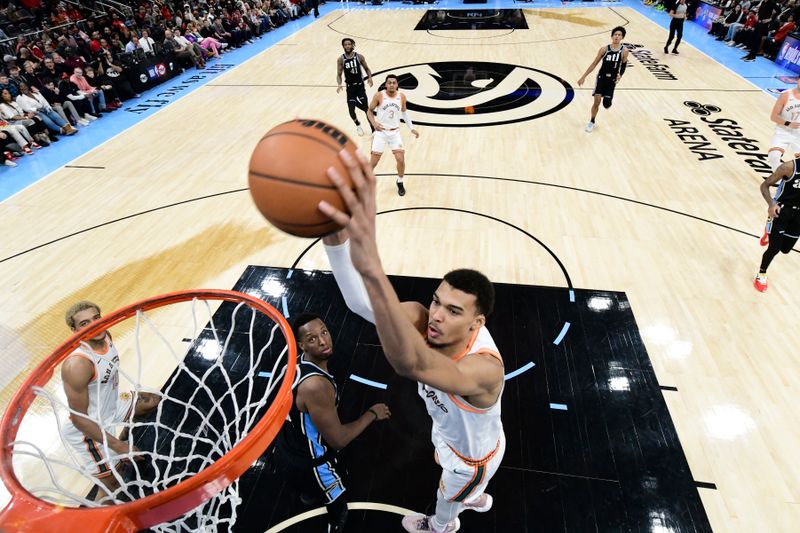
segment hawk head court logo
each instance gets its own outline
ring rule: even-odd
[[[697,102],[691,101],[683,101],[685,106],[691,109],[691,112],[697,115],[702,116],[708,116],[714,113],[718,113],[722,110],[717,106],[709,104],[702,104]]]
[[[397,67],[372,74],[375,78],[382,81],[382,75],[392,73],[398,76],[399,87],[406,95],[408,108],[415,124],[443,127],[473,127],[498,125],[530,120],[551,114],[567,106],[574,99],[574,89],[564,80],[552,74],[528,67],[492,62],[459,62],[426,63]]]

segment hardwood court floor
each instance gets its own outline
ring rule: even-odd
[[[448,207],[462,212],[423,209],[380,215],[378,233],[385,268],[392,274],[435,278],[451,267],[467,265],[485,271],[494,281],[564,287],[564,274],[551,255],[511,226],[534,235],[560,258],[576,287],[626,292],[659,382],[679,390],[664,394],[695,480],[716,484],[716,490],[699,489],[714,531],[791,531],[800,521],[800,469],[795,458],[800,441],[794,317],[799,314],[792,279],[799,266],[797,253],[778,257],[770,270],[770,291],[759,295],[750,284],[763,252],[756,242],[767,212],[757,190],[762,176],[746,162],[766,150],[772,131],[768,118],[774,100],[691,46],[682,46],[679,58],[662,54],[664,31],[631,9],[525,9],[528,31],[412,31],[424,11],[335,12],[73,162],[101,169],[63,169],[0,204],[0,277],[5,301],[0,306],[0,344],[4,349],[1,398],[6,402],[21,380],[66,334],[62,313],[75,299],[92,298],[109,310],[146,296],[190,287],[232,287],[248,263],[287,268],[309,243],[272,230],[256,212],[245,189],[248,157],[259,137],[274,124],[299,116],[320,117],[352,132],[343,97],[334,91],[335,67],[341,37],[352,35],[374,71],[410,71],[406,66],[450,62],[514,65],[541,70],[542,102],[551,102],[554,75],[575,89],[574,98],[561,109],[536,119],[484,127],[421,127],[419,141],[402,132],[407,146],[407,196],[396,197],[390,157],[380,162],[379,209]],[[576,81],[615,25],[627,27],[627,42],[639,46],[609,111],[601,110],[595,133],[585,134],[592,82],[578,89]],[[300,261],[299,268],[328,268],[318,245]],[[423,88],[408,94],[428,102]],[[735,143],[743,135],[756,150]],[[464,120],[452,110],[443,120]]]

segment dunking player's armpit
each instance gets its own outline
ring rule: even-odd
[[[362,278],[353,265],[350,255],[350,244],[348,240],[338,245],[324,245],[335,279],[349,309],[371,323],[375,323],[374,313]]]

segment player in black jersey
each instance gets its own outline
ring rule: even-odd
[[[602,61],[593,93],[594,99],[591,111],[591,118],[586,127],[586,132],[590,133],[594,130],[596,116],[599,110],[601,100],[605,109],[611,108],[615,87],[624,73],[627,65],[628,51],[621,43],[626,34],[626,30],[619,26],[613,29],[611,33],[612,38],[611,44],[600,48],[595,58],[587,70],[580,78],[577,83],[582,86],[586,78],[596,67]]]
[[[368,101],[363,78],[362,67],[367,75],[367,84],[372,87],[372,73],[367,64],[363,55],[355,52],[355,41],[349,37],[342,40],[344,54],[337,59],[337,95],[344,88],[342,84],[342,73],[345,81],[349,115],[357,126],[357,132],[360,137],[366,133],[361,126],[355,112],[356,107],[368,114]],[[372,130],[371,121],[368,122]]]
[[[328,361],[333,353],[333,343],[327,327],[317,314],[303,313],[296,318],[293,324],[293,331],[302,353],[298,358],[298,375],[294,390],[294,399],[287,419],[276,442],[279,467],[283,469],[289,480],[301,487],[301,501],[322,501],[328,510],[329,532],[341,532],[347,519],[347,502],[343,494],[346,489],[337,470],[336,452],[346,446],[375,421],[388,419],[392,413],[384,403],[375,404],[353,422],[341,424],[337,411],[339,398],[337,386],[332,375],[328,371]]]
[[[768,215],[771,219],[767,229],[769,236],[769,245],[763,255],[759,271],[754,280],[754,287],[761,292],[765,292],[767,288],[766,272],[771,262],[779,252],[788,254],[797,242],[800,235],[800,157],[781,164],[772,175],[760,184],[760,189],[762,196],[768,204]],[[770,187],[775,185],[779,186],[773,199],[770,193]]]

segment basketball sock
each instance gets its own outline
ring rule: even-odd
[[[591,117],[590,121],[591,123],[595,123],[595,117]]]
[[[396,180],[397,183],[403,183],[403,176],[398,176]]]
[[[780,166],[781,162],[781,152],[777,150],[770,150],[767,157],[769,165],[773,172]]]

